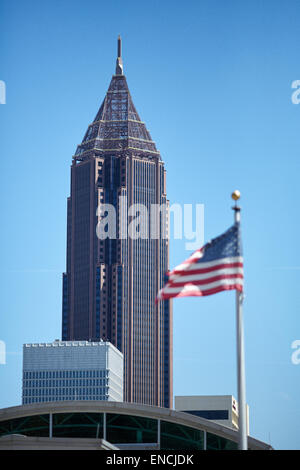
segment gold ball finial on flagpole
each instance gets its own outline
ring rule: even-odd
[[[240,197],[241,195],[239,190],[235,190],[232,194],[231,196],[233,200],[238,201],[236,200],[240,199]]]
[[[239,190],[235,190],[231,195],[232,199],[235,201],[235,205],[231,208],[234,210],[234,219],[235,223],[240,222],[240,213],[241,209],[240,208],[237,204],[237,202],[240,198],[241,195]]]

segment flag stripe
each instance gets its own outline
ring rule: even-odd
[[[195,296],[205,296],[214,294],[227,290],[237,290],[241,292],[243,291],[243,287],[239,284],[231,284],[233,285],[220,286],[215,288],[204,290],[196,290],[192,291],[184,292],[181,290],[179,293],[170,295],[171,294],[165,294],[164,291],[159,294],[158,299],[159,300],[164,300],[172,298],[186,297]]]
[[[243,263],[243,257],[240,256],[236,257],[228,257],[207,262],[203,262],[195,260],[194,262],[191,258],[184,263],[175,268],[174,270],[169,273],[169,276],[176,274],[180,274],[184,275],[184,272],[194,269],[198,271],[198,270],[211,269],[218,265],[222,264],[226,265]]]
[[[168,284],[163,288],[164,292],[168,294],[177,293],[181,291],[204,290],[214,288],[219,286],[224,285],[238,284],[243,285],[243,279],[234,277],[235,278],[228,278],[217,280],[218,281],[207,282],[200,287],[197,287],[197,285],[193,283],[184,283],[183,287],[172,284]]]
[[[171,287],[178,287],[188,285],[204,285],[209,284],[216,281],[224,279],[243,279],[243,274],[241,273],[234,273],[232,274],[223,274],[211,277],[207,277],[203,279],[198,279],[188,280],[180,278],[179,279],[169,283],[168,285]],[[193,277],[195,276],[190,276]]]
[[[235,272],[243,272],[243,264],[241,263],[235,263],[227,264],[221,263],[221,264],[214,266],[210,268],[200,269],[195,269],[182,272],[175,275],[170,276],[169,280],[171,281],[174,280],[179,277],[183,277],[187,280],[193,276],[199,276],[201,275],[209,277],[211,275],[210,273],[217,275],[217,272],[222,270],[227,271],[230,273]]]
[[[201,249],[196,251],[191,255],[191,257],[186,260],[181,264],[176,267],[171,273],[179,271],[186,269],[186,267],[196,262],[203,257],[203,253]]]

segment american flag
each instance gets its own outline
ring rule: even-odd
[[[243,292],[243,262],[240,229],[240,223],[237,222],[223,234],[217,237],[209,242],[201,248],[197,250],[183,263],[167,274],[168,278],[167,282],[157,295],[157,301],[176,297],[193,296],[204,296],[214,294],[221,291],[234,289]]]

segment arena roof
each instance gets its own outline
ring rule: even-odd
[[[97,401],[64,401],[30,404],[0,409],[0,435],[4,437],[0,438],[0,448],[5,448],[5,444],[16,440],[16,435],[29,437],[28,443],[34,438],[40,448],[46,446],[45,440],[53,438],[53,442],[63,438],[72,440],[72,448],[85,438],[97,438],[106,444],[122,449],[194,449],[193,444],[199,449],[237,449],[238,432],[230,428],[190,414],[165,408],[121,402]],[[248,436],[248,448],[255,450],[266,450],[273,449],[270,445]]]

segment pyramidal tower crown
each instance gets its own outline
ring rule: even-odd
[[[145,125],[141,120],[131,98],[125,75],[123,73],[123,64],[121,54],[121,39],[119,35],[118,40],[118,54],[116,64],[116,72],[112,78],[106,95],[94,120],[89,126],[81,144],[77,148],[74,159],[79,160],[87,158],[93,155],[97,155],[114,152],[124,152],[124,150],[132,150],[136,155],[148,157],[154,156],[159,157],[159,153],[156,148],[155,144],[152,140],[150,134]]]

